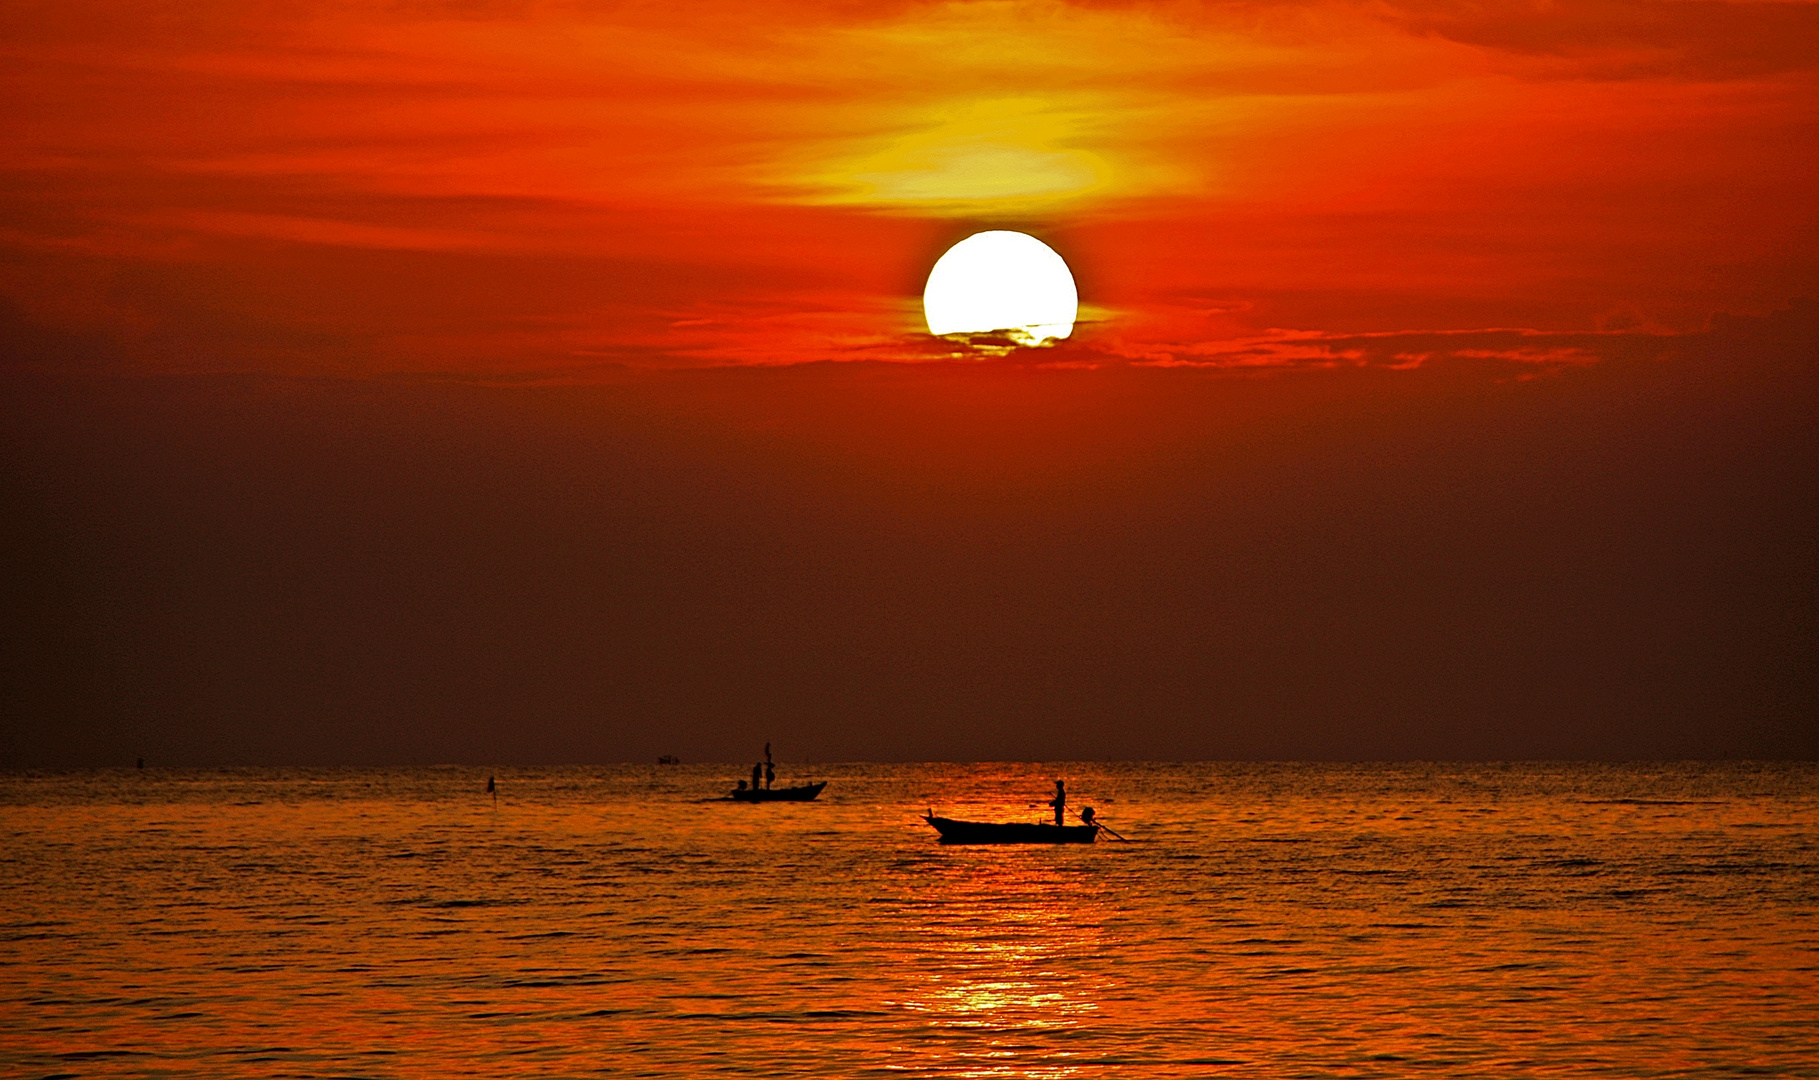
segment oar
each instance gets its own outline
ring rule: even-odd
[[[1129,840],[1107,826],[1103,822],[1096,820],[1088,822],[1076,811],[1069,808],[1067,812],[1072,814],[1084,823],[1093,825],[1103,830],[1121,841],[1130,842]],[[1029,808],[1052,807],[1052,802],[1028,803]]]
[[[1095,826],[1121,841],[1126,842],[1129,840],[1096,819],[1089,821],[1083,817],[1076,811],[1068,811],[1072,813],[1084,823]]]

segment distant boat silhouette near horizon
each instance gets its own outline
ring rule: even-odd
[[[772,755],[770,742],[764,744],[764,761],[753,765],[749,787],[744,780],[739,781],[737,788],[727,795],[727,799],[741,802],[808,801],[815,799],[826,786],[827,780],[789,787],[779,788],[772,787],[775,776],[775,765]]]
[[[725,797],[730,800],[745,802],[794,801],[813,801],[827,785],[827,781],[819,781],[803,785],[781,788],[757,788],[739,787]]]

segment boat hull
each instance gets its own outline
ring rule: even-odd
[[[940,842],[944,844],[1036,844],[1093,843],[1100,829],[1094,825],[1060,826],[1045,824],[971,822],[937,817],[925,814],[925,820],[940,833]]]
[[[794,801],[813,801],[827,785],[826,780],[797,787],[765,789],[739,789],[729,793],[728,798],[734,801],[749,802]]]

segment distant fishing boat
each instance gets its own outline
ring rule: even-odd
[[[777,788],[748,788],[743,785],[728,794],[727,798],[735,801],[750,802],[791,801],[810,801],[815,799],[827,785],[827,780],[793,787]]]
[[[727,795],[728,799],[741,802],[808,801],[815,799],[828,783],[823,781],[790,787],[776,788],[772,786],[775,778],[775,766],[771,752],[771,744],[767,742],[764,748],[764,761],[753,765],[749,787],[744,780],[738,781],[738,787]]]
[[[991,823],[966,821],[934,816],[931,810],[924,818],[940,835],[940,842],[944,844],[1026,844],[1093,843],[1102,827],[1097,824],[1059,825],[1044,823]]]

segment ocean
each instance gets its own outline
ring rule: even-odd
[[[1809,763],[1491,764],[997,763],[782,765],[777,782],[830,781],[816,803],[744,805],[719,800],[750,764],[547,768],[129,770],[0,774],[0,1074],[9,1077],[1646,1077],[1819,1076],[1819,766]],[[943,847],[922,811],[975,819],[1038,821],[1056,778],[1129,841],[1053,847]]]

